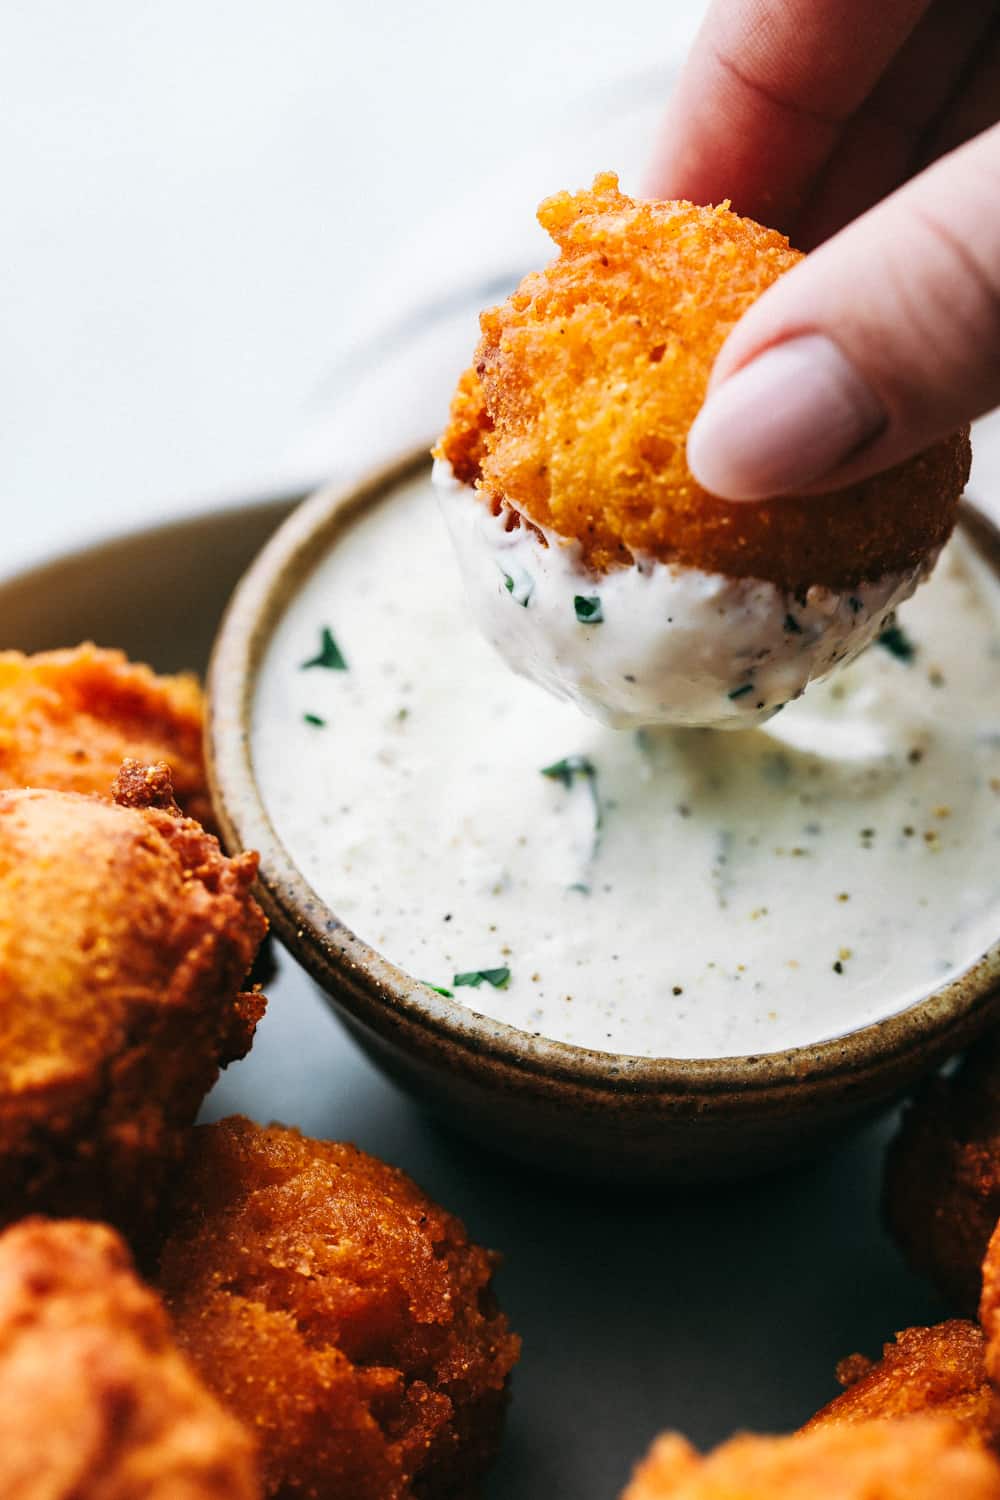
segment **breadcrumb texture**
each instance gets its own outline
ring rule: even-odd
[[[198,823],[181,816],[171,799],[168,769],[127,764],[117,788],[119,803],[67,792],[35,790],[0,791],[0,1213],[6,1221],[32,1210],[108,1218],[134,1232],[156,1212],[164,1177],[184,1152],[186,1132],[221,1065],[246,1052],[264,1001],[240,988],[267,925],[250,892],[258,861],[251,853],[230,861]]]
[[[172,1233],[163,1252],[160,1281],[181,1343],[215,1391],[260,1439],[266,1494],[286,1500],[404,1500],[469,1494],[497,1446],[509,1375],[520,1345],[496,1306],[490,1283],[497,1257],[470,1243],[461,1223],[432,1202],[407,1176],[349,1145],[315,1141],[280,1126],[263,1128],[237,1117],[196,1130]]]
[[[802,1429],[806,1432],[833,1425],[852,1424],[875,1418],[894,1418],[921,1415],[947,1415],[960,1423],[971,1441],[995,1449],[1000,1438],[1000,1406],[985,1369],[986,1338],[977,1323],[956,1319],[929,1327],[912,1327],[897,1334],[895,1341],[886,1344],[878,1363],[857,1354],[842,1360],[836,1372],[845,1391],[817,1413]]]
[[[677,1433],[660,1437],[623,1494],[622,1500],[943,1500],[996,1500],[1000,1495],[1000,1466],[991,1454],[969,1444],[962,1427],[944,1417],[914,1417],[899,1421],[871,1421],[828,1428],[790,1437],[737,1436],[703,1458]]]
[[[8,1500],[255,1500],[259,1495],[250,1436],[216,1402],[174,1346],[163,1304],[134,1274],[124,1244],[109,1228],[88,1222],[28,1220],[0,1236],[0,1493]]]
[[[803,258],[783,236],[721,206],[635,201],[619,192],[616,175],[599,174],[589,192],[558,194],[542,203],[537,217],[559,247],[559,257],[544,270],[527,276],[507,301],[481,315],[481,341],[454,397],[449,424],[436,450],[463,482],[477,485],[484,503],[526,518],[582,545],[583,558],[596,572],[631,563],[637,553],[738,577],[759,577],[793,590],[821,584],[840,589],[914,567],[948,539],[971,460],[967,429],[879,476],[827,495],[730,504],[699,488],[686,466],[686,435],[704,400],[712,364],[732,326],[765,290]]]
[[[900,1130],[887,1155],[884,1194],[886,1219],[891,1232],[913,1269],[927,1276],[960,1311],[974,1313],[979,1299],[983,1256],[1000,1214],[1000,1038],[990,1036],[971,1050],[952,1077],[938,1077],[925,1084],[905,1113]]]
[[[202,746],[204,708],[202,691],[194,675],[158,676],[147,666],[130,662],[122,651],[86,645],[28,656],[16,651],[0,652],[0,789],[36,787],[108,795],[122,760],[127,757],[147,762],[164,761],[170,766],[176,798],[186,813],[214,831]]]

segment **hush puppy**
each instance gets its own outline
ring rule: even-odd
[[[214,828],[202,750],[203,696],[194,675],[157,676],[149,667],[129,661],[123,652],[86,643],[75,648],[25,655],[16,651],[0,652],[0,789],[35,787],[108,795],[122,759],[131,758],[148,763],[165,762],[170,766],[175,796],[184,811],[210,829]]]
[[[163,1252],[159,1281],[181,1345],[217,1394],[259,1439],[266,1495],[286,1500],[411,1500],[467,1495],[496,1448],[506,1396],[506,1381],[520,1348],[496,1306],[490,1282],[497,1258],[470,1242],[461,1223],[436,1205],[400,1172],[348,1145],[312,1140],[279,1125],[263,1128],[238,1117],[195,1130],[170,1235]]]
[[[721,206],[633,200],[620,192],[615,174],[599,174],[589,192],[557,194],[543,202],[537,216],[560,250],[547,269],[529,275],[503,304],[482,313],[480,346],[462,380],[438,452],[463,482],[476,484],[483,504],[502,507],[581,545],[586,563],[597,573],[632,562],[637,553],[740,577],[767,579],[793,591],[821,583],[837,589],[914,566],[946,540],[971,461],[967,429],[875,479],[829,495],[728,505],[699,488],[686,466],[686,438],[704,398],[713,362],[732,326],[768,287],[803,258],[783,236]]]
[[[912,1267],[929,1278],[960,1311],[974,1313],[980,1296],[982,1260],[1000,1214],[1000,1038],[988,1037],[969,1052],[957,1071],[948,1077],[935,1077],[924,1085],[904,1113],[901,1128],[887,1154],[884,1189],[885,1216],[891,1233]]]
[[[1000,1407],[985,1368],[986,1338],[978,1325],[967,1320],[951,1320],[935,1326],[909,1328],[897,1334],[894,1342],[887,1343],[878,1362],[857,1354],[840,1362],[836,1376],[846,1389],[811,1418],[802,1430],[806,1432],[833,1425],[854,1424],[871,1419],[910,1417],[917,1415],[949,1416],[959,1422],[972,1441],[996,1449],[1000,1435]]]
[[[995,1386],[1000,1388],[1000,1225],[996,1226],[989,1242],[982,1266],[982,1290],[979,1309],[980,1322],[986,1339],[985,1364],[988,1376]]]
[[[0,1235],[0,1493],[9,1500],[255,1500],[259,1496],[250,1437],[217,1403],[176,1349],[161,1301],[134,1275],[127,1250],[114,1231],[95,1223],[30,1219]]]
[[[616,176],[603,173],[588,192],[559,194],[542,203],[538,218],[557,244],[559,256],[481,318],[481,340],[455,394],[448,424],[435,450],[435,482],[480,628],[511,666],[615,728],[661,723],[741,729],[763,721],[876,638],[929,571],[951,531],[971,462],[967,429],[891,470],[836,493],[731,504],[702,490],[687,467],[687,435],[704,399],[713,363],[733,325],[758,297],[802,259],[783,236],[721,206],[636,201],[619,192]]]
[[[155,1211],[165,1175],[183,1151],[186,1132],[221,1066],[246,1052],[264,1002],[257,994],[241,995],[241,985],[267,925],[250,892],[258,863],[251,853],[227,860],[213,838],[173,806],[167,769],[130,763],[119,778],[117,802],[52,790],[0,791],[0,1219],[7,1222],[33,1209],[103,1217],[137,1232]]]
[[[962,1425],[944,1418],[927,1416],[897,1421],[873,1420],[784,1437],[739,1435],[702,1457],[677,1433],[659,1438],[625,1490],[622,1500],[943,1500],[996,1500],[1000,1495],[1000,1464],[986,1450],[969,1445]]]

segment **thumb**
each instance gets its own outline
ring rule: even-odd
[[[705,402],[688,435],[688,462],[695,477],[706,490],[729,499],[757,499],[781,493],[821,492],[855,482],[911,456],[1000,403],[1000,125],[940,161],[834,237],[769,288],[732,330],[715,363]]]

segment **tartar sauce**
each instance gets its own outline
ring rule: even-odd
[[[274,827],[316,891],[352,930],[417,979],[451,993],[456,1001],[529,1032],[601,1050],[647,1056],[708,1057],[773,1051],[841,1035],[905,1007],[989,949],[1000,933],[1000,587],[969,542],[957,535],[932,576],[877,645],[761,728],[610,730],[510,672],[470,622],[457,566],[427,477],[402,486],[357,518],[317,566],[273,632],[256,695],[252,754]]]

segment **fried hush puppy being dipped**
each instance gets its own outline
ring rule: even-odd
[[[25,790],[0,791],[0,1217],[6,1222],[33,1210],[107,1218],[138,1234],[153,1221],[166,1177],[183,1152],[187,1130],[221,1066],[245,1053],[264,1004],[260,996],[240,989],[267,926],[250,892],[258,862],[252,853],[228,860],[198,822],[183,817],[173,802],[168,768],[125,762],[111,802],[67,791]]]
[[[753,301],[802,258],[782,236],[723,207],[632,200],[619,192],[616,176],[603,173],[586,193],[556,195],[542,203],[538,219],[559,246],[559,257],[481,318],[482,338],[453,400],[450,421],[435,450],[435,479],[473,608],[484,632],[513,668],[614,727],[664,723],[743,728],[761,721],[872,641],[929,571],[951,531],[971,460],[967,429],[867,482],[826,495],[729,504],[701,490],[686,467],[685,442],[725,336]]]
[[[348,1145],[312,1140],[281,1126],[261,1127],[239,1117],[195,1129],[174,1209],[174,1225],[163,1251],[159,1280],[180,1343],[211,1388],[258,1438],[265,1494],[285,1500],[303,1496],[316,1500],[431,1500],[469,1495],[497,1446],[509,1375],[520,1347],[497,1308],[490,1283],[497,1258],[469,1241],[461,1222],[437,1206],[402,1173]]]
[[[162,1302],[135,1276],[126,1246],[110,1228],[94,1223],[29,1219],[0,1234],[0,1493],[9,1500],[258,1500],[252,1442],[237,1421],[223,1411],[175,1346]]]

